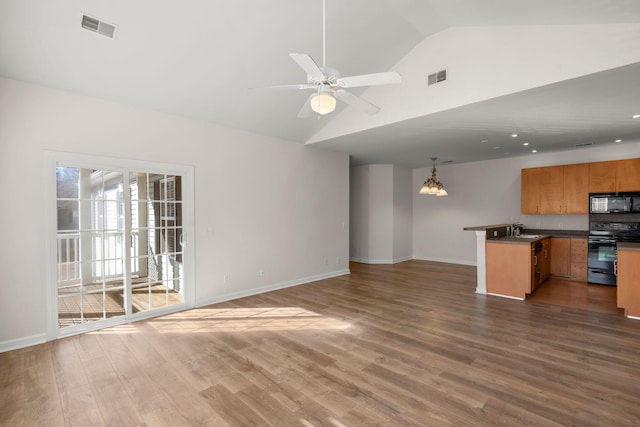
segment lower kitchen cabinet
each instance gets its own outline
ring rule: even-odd
[[[491,294],[523,299],[534,291],[538,285],[544,281],[549,275],[550,267],[550,254],[549,239],[544,239],[538,242],[542,246],[536,252],[536,243],[523,242],[487,241],[486,248],[486,280],[487,292]]]
[[[626,316],[640,317],[640,243],[618,243],[617,252],[618,252],[617,273],[617,306],[624,309]]]
[[[586,238],[573,238],[555,237],[550,239],[550,273],[554,276],[569,278],[575,280],[587,280],[588,243]]]

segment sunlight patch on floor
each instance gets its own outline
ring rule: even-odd
[[[351,323],[328,317],[300,307],[256,307],[254,308],[206,308],[186,311],[161,318],[154,319],[148,322],[160,333],[182,333],[233,332],[254,331],[305,330],[348,329]]]

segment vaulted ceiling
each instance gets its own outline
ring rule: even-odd
[[[255,87],[306,82],[305,74],[291,59],[288,53],[305,53],[322,62],[322,0],[187,0],[176,2],[105,0],[3,0],[0,4],[0,76],[198,119],[309,145],[349,152],[353,163],[391,163],[408,167],[429,166],[432,155],[455,163],[521,155],[586,146],[640,142],[640,119],[631,118],[640,112],[640,2],[636,0],[508,0],[326,0],[326,62],[345,76],[395,70],[403,76],[402,84],[358,89],[353,92],[382,108],[374,117],[342,104],[327,116],[298,119],[296,115],[309,92],[248,90]],[[114,40],[80,28],[83,13],[118,26]],[[429,87],[427,75],[446,68],[448,80]]]

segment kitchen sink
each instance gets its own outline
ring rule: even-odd
[[[542,235],[526,234],[522,234],[519,236],[514,236],[517,237],[522,238],[526,238],[533,239],[538,238]]]

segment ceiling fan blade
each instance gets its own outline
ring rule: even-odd
[[[299,118],[307,118],[312,116],[313,112],[311,108],[310,101],[312,97],[316,95],[315,93],[312,93],[306,100],[304,103],[297,116]]]
[[[321,81],[325,79],[325,75],[320,68],[310,56],[306,54],[291,53],[290,56],[307,74],[311,78],[317,81]]]
[[[357,108],[364,112],[368,114],[375,114],[380,111],[379,107],[343,89],[339,89],[334,92],[335,97],[339,100],[347,104]]]
[[[288,85],[279,85],[263,87],[253,88],[249,88],[249,90],[298,90],[315,89],[316,87],[315,85],[303,84],[290,84]]]
[[[382,72],[384,73],[379,73],[360,75],[348,77],[345,77],[337,79],[336,85],[340,87],[349,88],[364,86],[380,85],[401,83],[402,79],[400,75],[396,72]]]

